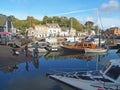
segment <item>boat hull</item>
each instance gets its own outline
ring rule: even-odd
[[[80,79],[66,78],[68,77],[54,75],[49,75],[49,77],[55,80],[60,81],[60,82],[65,84],[74,88],[78,89],[82,90],[80,89],[85,90],[98,90],[98,88],[97,87],[93,87],[91,86],[89,81],[87,82],[84,81]],[[83,82],[84,82],[84,83],[83,84]]]
[[[112,83],[114,82],[108,82],[110,81],[106,82],[97,80],[92,79],[94,80],[89,80],[89,79],[87,80],[85,79],[86,80],[82,79],[78,78],[80,79],[72,77],[68,77],[64,75],[56,75],[52,74],[54,75],[50,74],[49,73],[48,77],[61,82],[62,83],[63,83],[74,88],[78,89],[82,90],[80,89],[85,90],[99,90],[100,87],[100,90],[110,90],[108,89],[113,90],[120,90],[120,85],[118,84]],[[103,77],[101,76],[102,77],[96,76],[94,77],[99,78]]]
[[[100,49],[102,48],[93,49],[85,48],[85,53],[103,53],[107,52],[107,49]]]
[[[91,42],[87,42],[81,41],[82,42],[77,42],[73,45],[71,45],[61,46],[61,47],[66,54],[66,52],[69,53],[85,53],[85,50],[83,49],[88,48],[92,48],[92,49],[96,47],[96,45],[95,44]]]
[[[120,63],[119,59],[114,59],[112,60],[111,60],[104,66],[102,70],[98,71],[88,71],[74,72],[66,73],[68,72],[58,73],[58,72],[55,74],[47,74],[48,76],[49,77],[59,81],[73,87],[84,90],[100,90],[98,89],[103,90],[120,90],[120,71],[119,73],[120,69]]]
[[[67,47],[63,46],[61,48],[63,49],[64,53],[85,53],[85,50],[81,48],[69,47],[68,45]]]

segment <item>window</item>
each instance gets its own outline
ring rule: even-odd
[[[82,46],[84,45],[79,43],[79,44],[77,45]]]
[[[87,44],[84,44],[84,46],[87,46]]]
[[[111,61],[110,63],[107,63],[102,70],[103,74],[107,68],[111,65]]]
[[[120,68],[117,64],[115,67],[115,65],[111,67],[109,71],[108,69],[108,73],[107,71],[106,75],[115,80],[119,77],[120,73]]]
[[[91,44],[88,44],[88,46],[91,46]]]

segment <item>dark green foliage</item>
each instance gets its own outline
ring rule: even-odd
[[[84,29],[91,30],[96,30],[96,28],[94,25],[93,27],[94,23],[90,21],[87,21],[84,26],[82,23],[81,25],[80,20],[79,22],[76,18],[72,17],[70,18],[63,16],[60,17],[56,16],[51,17],[45,16],[44,16],[42,21],[38,20],[31,16],[28,16],[26,20],[20,20],[16,18],[13,16],[9,16],[9,19],[12,20],[14,27],[22,31],[20,32],[23,34],[25,34],[25,30],[30,27],[33,27],[35,25],[39,25],[40,24],[44,25],[48,23],[50,24],[55,23],[55,24],[59,24],[60,27],[69,28],[73,28],[77,30],[78,31],[83,31]]]
[[[9,19],[12,21],[15,28],[19,29],[22,34],[25,34],[25,31],[26,29],[35,25],[37,25],[41,23],[42,22],[36,19],[33,18],[35,17],[29,16],[28,16],[26,20],[20,20],[16,18],[13,16],[9,16]]]

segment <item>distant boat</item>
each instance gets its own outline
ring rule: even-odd
[[[48,73],[46,74],[48,77],[61,82],[66,84],[67,85],[71,86],[78,89],[87,90],[120,90],[120,60],[116,59],[112,60],[110,60],[103,68],[102,70],[98,71],[89,71],[77,72],[61,73],[52,74]]]
[[[89,48],[93,49],[97,46],[93,43],[91,42],[86,42],[83,40],[80,42],[76,42],[76,44],[74,45],[65,45],[61,46],[61,47],[65,53],[84,53],[85,52],[85,48]]]
[[[39,54],[41,52],[45,52],[49,51],[45,48],[49,48],[48,45],[50,45],[46,42],[42,42],[37,41],[30,43],[28,45],[28,49],[30,52],[34,52],[33,51],[37,46],[38,49]]]
[[[59,46],[57,38],[49,37],[50,38],[45,38],[45,41],[49,43],[50,49],[51,47],[50,51],[58,51],[59,50]]]
[[[99,44],[99,40],[102,46],[103,45],[106,43],[106,42],[107,41],[100,38],[100,41],[99,39],[99,35],[95,35],[93,36],[89,36],[85,37],[85,41],[93,42],[94,43],[98,46]]]

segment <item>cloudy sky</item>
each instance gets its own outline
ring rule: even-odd
[[[14,15],[16,18],[21,19],[26,19],[27,16],[32,16],[38,19],[42,19],[45,16],[62,16],[73,17],[77,18],[80,22],[84,24],[85,21],[90,20],[96,22],[94,23],[102,24],[100,25],[104,28],[107,28],[113,26],[115,26],[120,27],[120,0],[0,0],[0,13],[8,16],[10,15]],[[98,18],[99,16],[99,20]]]

